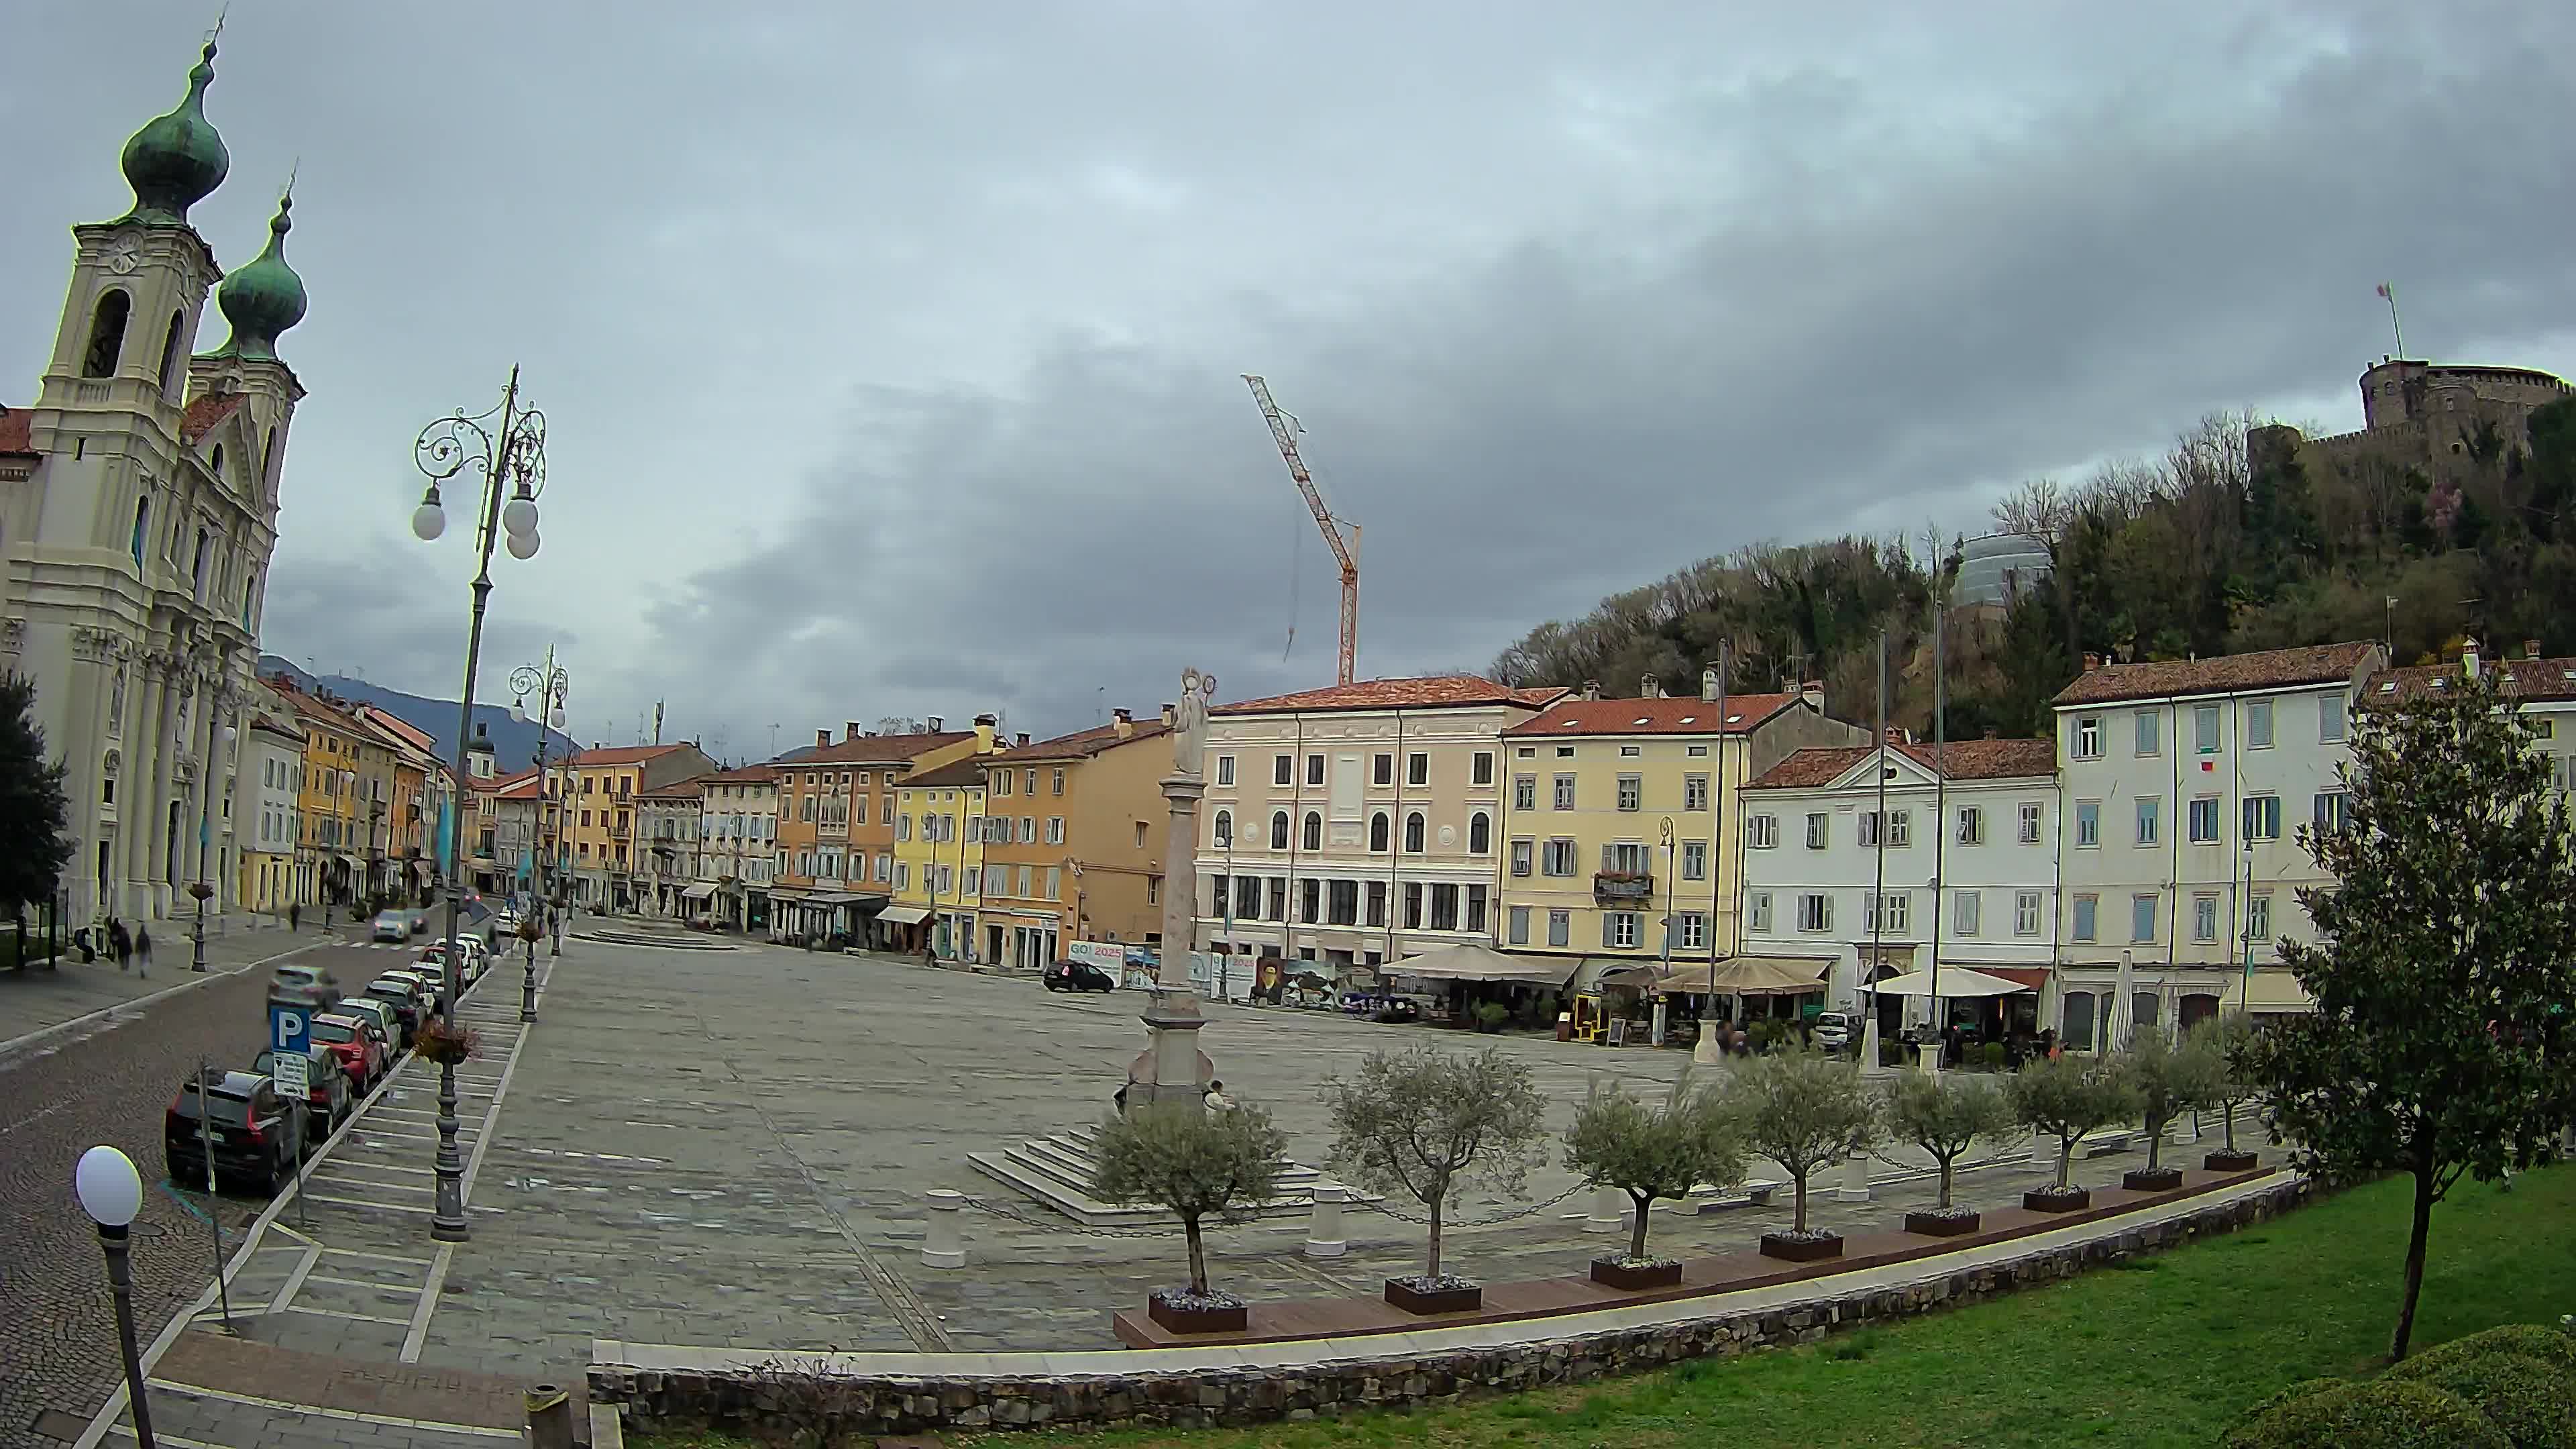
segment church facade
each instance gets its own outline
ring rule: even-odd
[[[179,916],[195,911],[191,883],[211,886],[210,911],[232,907],[256,828],[233,798],[255,709],[257,640],[278,515],[283,458],[301,386],[276,343],[306,312],[304,287],[284,257],[292,197],[280,201],[264,251],[227,275],[187,214],[225,179],[230,157],[204,110],[217,47],[208,43],[178,107],[137,131],[120,157],[135,205],[116,220],[74,226],[75,255],[55,343],[31,407],[0,409],[0,665],[35,680],[46,745],[66,765],[67,831],[76,849],[59,888],[71,920]],[[210,297],[230,328],[222,345],[196,350]]]

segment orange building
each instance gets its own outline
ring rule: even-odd
[[[935,716],[921,732],[876,734],[848,721],[841,741],[819,728],[812,748],[771,762],[777,785],[777,868],[768,895],[771,939],[865,940],[865,926],[889,906],[893,868],[895,784],[908,775],[994,748],[994,722],[984,715],[972,731],[946,731]]]
[[[1001,751],[987,759],[981,888],[977,910],[982,960],[1035,971],[1063,956],[1065,944],[1077,940],[1159,942],[1169,809],[1158,782],[1172,771],[1168,718],[1138,723],[1122,708],[1111,724]]]

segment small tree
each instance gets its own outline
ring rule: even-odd
[[[1783,1050],[1745,1060],[1734,1067],[1722,1091],[1725,1109],[1751,1153],[1774,1161],[1790,1176],[1794,1191],[1793,1234],[1806,1235],[1810,1177],[1819,1169],[1851,1155],[1873,1151],[1883,1140],[1881,1102],[1854,1066],[1820,1053]]]
[[[2238,1151],[2234,1136],[2234,1119],[2244,1104],[2257,1098],[2261,1086],[2245,1071],[2257,1036],[2250,1018],[2239,1011],[2203,1022],[2191,1030],[2190,1044],[2209,1055],[2215,1071],[2204,1106],[2216,1108],[2222,1116],[2223,1149],[2231,1154]]]
[[[1987,1080],[1947,1071],[1936,1076],[1910,1071],[1899,1076],[1888,1094],[1886,1117],[1893,1137],[1921,1148],[1934,1158],[1939,1168],[1937,1211],[1952,1209],[1955,1164],[1973,1145],[2008,1135],[2016,1121],[2003,1092]]]
[[[2432,1208],[2464,1174],[2488,1181],[2534,1161],[2576,1108],[2576,901],[2576,849],[2568,800],[2552,787],[2550,762],[2489,671],[2355,716],[2342,827],[2300,830],[2300,841],[2334,886],[2298,891],[2316,929],[2317,942],[2284,941],[2281,954],[2317,1008],[2258,1036],[2245,1058],[2276,1138],[2293,1141],[2300,1169],[2337,1179],[2397,1171],[2414,1179],[2414,1204],[2390,1358],[2406,1356],[2421,1287]]]
[[[24,967],[23,913],[28,905],[53,901],[61,873],[74,849],[66,833],[65,766],[48,758],[42,730],[33,717],[37,689],[32,679],[12,672],[0,678],[0,840],[8,843],[0,852],[0,907],[8,910],[20,933],[18,963]]]
[[[2147,1132],[2147,1172],[2158,1171],[2163,1133],[2184,1112],[2217,1101],[2225,1071],[2224,1064],[2197,1036],[2176,1048],[2158,1030],[2150,1029],[2137,1034],[2131,1048],[2113,1060]]]
[[[2027,1062],[2009,1081],[2005,1092],[2017,1121],[2060,1141],[2054,1186],[2062,1192],[2071,1188],[2071,1164],[2075,1145],[2087,1134],[2126,1119],[2135,1109],[2134,1096],[2113,1063],[2063,1055],[2055,1058],[2041,1057]]]
[[[1152,1203],[1169,1209],[1182,1221],[1187,1244],[1191,1297],[1209,1295],[1202,1225],[1207,1216],[1234,1222],[1242,1212],[1274,1197],[1286,1166],[1286,1136],[1261,1108],[1239,1104],[1229,1111],[1209,1112],[1190,1102],[1110,1116],[1097,1135],[1098,1162],[1093,1187],[1095,1196],[1112,1203]]]
[[[1337,1134],[1328,1159],[1338,1172],[1362,1187],[1386,1193],[1402,1192],[1423,1203],[1430,1214],[1426,1282],[1440,1279],[1444,1212],[1471,1181],[1501,1194],[1520,1191],[1542,1135],[1545,1104],[1528,1069],[1493,1047],[1469,1055],[1423,1044],[1399,1054],[1374,1053],[1362,1063],[1354,1080],[1329,1080],[1320,1091]]]
[[[1701,1182],[1727,1187],[1743,1180],[1747,1159],[1744,1145],[1713,1092],[1691,1093],[1686,1073],[1660,1107],[1650,1106],[1621,1085],[1592,1090],[1565,1136],[1565,1164],[1592,1187],[1613,1187],[1628,1193],[1636,1209],[1628,1257],[1644,1260],[1651,1205],[1659,1199],[1680,1199]]]

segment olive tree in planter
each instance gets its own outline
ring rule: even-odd
[[[1741,1061],[1721,1089],[1724,1108],[1752,1154],[1776,1162],[1790,1178],[1795,1191],[1792,1229],[1761,1234],[1761,1253],[1798,1262],[1840,1256],[1841,1235],[1807,1227],[1810,1179],[1816,1171],[1852,1155],[1873,1152],[1884,1139],[1882,1102],[1854,1065],[1818,1052],[1782,1050]]]
[[[2157,1030],[2140,1033],[2130,1048],[2113,1061],[2131,1095],[2147,1136],[2147,1165],[2124,1173],[2122,1187],[2134,1191],[2167,1191],[2181,1186],[2183,1169],[2160,1163],[2164,1133],[2183,1113],[2216,1100],[2222,1071],[2221,1062],[2195,1037],[2175,1047]]]
[[[1329,1080],[1320,1091],[1336,1135],[1327,1161],[1355,1185],[1392,1195],[1400,1192],[1424,1204],[1429,1214],[1428,1254],[1424,1274],[1385,1281],[1385,1301],[1414,1313],[1464,1312],[1481,1306],[1481,1288],[1468,1279],[1442,1273],[1443,1216],[1471,1182],[1501,1194],[1520,1191],[1543,1135],[1544,1101],[1529,1070],[1494,1047],[1467,1054],[1425,1044],[1400,1053],[1372,1053],[1353,1078]]]
[[[1263,1109],[1248,1105],[1212,1112],[1190,1103],[1112,1115],[1098,1131],[1094,1195],[1105,1201],[1125,1204],[1150,1203],[1169,1209],[1182,1222],[1188,1250],[1189,1283],[1184,1291],[1157,1290],[1149,1297],[1149,1316],[1174,1332],[1239,1332],[1247,1326],[1247,1306],[1239,1296],[1209,1289],[1202,1222],[1212,1216],[1227,1222],[1276,1195],[1278,1180],[1286,1168],[1286,1136]]]
[[[2190,1033],[2194,1045],[2210,1054],[2216,1066],[2211,1095],[2205,1106],[2217,1109],[2222,1121],[2222,1149],[2205,1155],[2203,1167],[2212,1172],[2243,1172],[2257,1167],[2260,1160],[2254,1152],[2238,1149],[2234,1129],[2237,1112],[2259,1096],[2260,1086],[2243,1066],[2256,1034],[2250,1016],[2233,1012],[2201,1023]]]
[[[1982,1217],[1974,1210],[1952,1204],[1956,1161],[1980,1142],[1995,1143],[2013,1132],[2017,1122],[2003,1092],[1989,1080],[1953,1071],[1932,1075],[1909,1071],[1897,1077],[1888,1094],[1887,1116],[1891,1137],[1921,1147],[1938,1165],[1938,1198],[1933,1210],[1906,1212],[1904,1231],[1931,1236],[1953,1236],[1976,1232]]]
[[[2024,1207],[2037,1211],[2054,1212],[2077,1211],[2090,1205],[2090,1192],[2071,1183],[2074,1147],[2085,1135],[2127,1119],[2135,1110],[2134,1095],[2113,1062],[2065,1055],[2032,1059],[2013,1075],[2005,1090],[2017,1121],[2059,1141],[2054,1185],[2024,1194]]]
[[[1651,1207],[1656,1200],[1682,1198],[1701,1182],[1725,1188],[1743,1181],[1747,1159],[1743,1143],[1713,1091],[1692,1092],[1687,1073],[1659,1106],[1649,1105],[1620,1084],[1592,1090],[1565,1136],[1565,1164],[1591,1186],[1617,1188],[1630,1196],[1635,1214],[1627,1255],[1595,1258],[1589,1270],[1594,1282],[1631,1290],[1677,1285],[1682,1279],[1681,1261],[1647,1257],[1646,1244]]]

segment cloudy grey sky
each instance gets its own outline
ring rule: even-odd
[[[209,108],[233,152],[232,179],[195,217],[227,266],[253,255],[278,185],[300,159],[293,255],[313,310],[281,348],[310,389],[292,439],[266,647],[399,688],[453,696],[471,571],[462,526],[433,548],[409,540],[412,434],[437,412],[493,402],[513,361],[552,424],[542,555],[498,562],[484,688],[556,640],[574,677],[573,733],[623,741],[658,697],[672,730],[755,756],[846,720],[993,709],[1040,733],[1089,725],[1101,704],[1158,704],[1185,663],[1214,670],[1227,698],[1330,681],[1335,575],[1237,374],[1259,371],[1298,415],[1333,506],[1364,525],[1362,673],[1479,665],[1532,624],[1745,541],[1975,521],[2014,480],[2154,447],[2207,409],[2248,404],[2339,430],[2359,425],[2352,378],[2393,345],[2374,284],[2398,283],[2412,352],[2576,371],[2576,93],[2563,83],[2576,17],[2568,6],[1903,4],[1167,3],[361,5],[235,0]],[[0,236],[0,402],[29,398],[58,317],[72,224],[123,210],[117,148],[176,98],[213,5],[10,0],[13,71],[0,119],[17,142]]]

